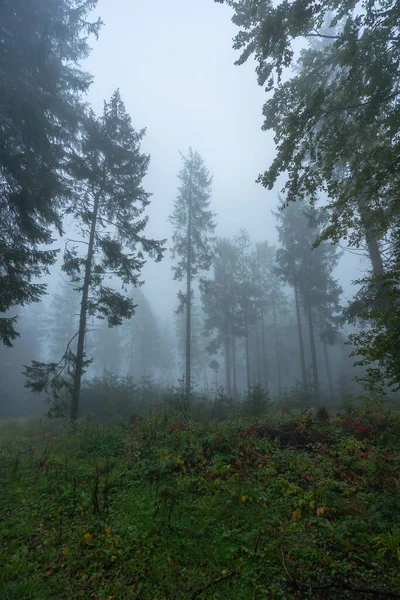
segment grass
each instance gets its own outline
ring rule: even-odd
[[[0,431],[0,598],[5,600],[136,599],[150,600],[206,598],[213,599],[327,599],[400,597],[400,529],[400,446],[395,427],[381,432],[352,421],[310,423],[300,418],[287,429],[316,436],[313,444],[300,449],[262,435],[263,429],[236,421],[203,425],[160,415],[138,421],[132,428],[125,424],[97,424],[88,420],[70,428],[61,420],[2,424]]]

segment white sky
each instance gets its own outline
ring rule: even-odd
[[[152,203],[148,212],[150,220],[146,235],[160,239],[171,237],[171,228],[166,218],[172,211],[178,181],[176,176],[181,166],[179,151],[185,152],[189,146],[199,151],[214,178],[212,204],[217,216],[217,235],[236,235],[240,228],[247,228],[255,241],[277,242],[274,219],[270,211],[276,208],[278,192],[282,185],[278,185],[276,191],[269,192],[254,182],[257,176],[269,166],[275,156],[272,132],[262,132],[262,107],[267,95],[257,84],[252,60],[240,68],[233,65],[239,54],[232,50],[232,40],[237,30],[231,22],[231,9],[212,0],[100,0],[96,11],[105,23],[98,42],[93,41],[93,51],[85,66],[95,77],[88,97],[96,112],[101,113],[103,100],[108,99],[116,88],[120,88],[122,97],[136,129],[148,128],[142,149],[151,155],[151,165],[145,183],[146,190],[153,193]],[[146,282],[143,290],[160,316],[168,316],[176,306],[177,285],[171,285],[169,251],[163,263],[146,265],[144,275]],[[340,280],[349,291],[349,281],[358,277],[358,259],[346,254],[346,268],[340,268]]]

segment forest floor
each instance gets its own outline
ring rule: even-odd
[[[135,424],[80,422],[71,430],[63,420],[17,423],[5,422],[0,427],[0,600],[69,600],[94,598],[99,600],[230,599],[367,599],[400,598],[400,419],[395,415],[386,417],[384,426],[341,419],[317,424],[303,416],[285,423],[274,421],[252,426],[239,420],[199,425],[178,417],[155,416],[137,420]]]

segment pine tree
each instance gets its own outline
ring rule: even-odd
[[[37,302],[45,292],[46,286],[38,281],[55,261],[57,251],[45,248],[53,241],[53,230],[62,231],[61,207],[70,194],[69,179],[64,176],[68,152],[73,144],[82,115],[81,96],[88,89],[92,78],[76,66],[89,54],[88,35],[98,35],[100,22],[89,22],[86,15],[97,5],[97,0],[26,0],[22,2],[3,0],[1,4],[0,51],[0,315],[14,306]],[[17,313],[12,312],[0,318],[0,340],[9,347],[18,334],[15,327]]]
[[[237,262],[236,275],[238,294],[238,299],[239,313],[242,326],[245,346],[246,380],[246,388],[248,393],[251,389],[251,372],[249,346],[250,329],[256,322],[257,316],[257,312],[255,300],[257,293],[257,283],[252,276],[251,263],[251,242],[249,234],[246,230],[241,230],[238,236],[234,237],[234,242],[237,248]]]
[[[84,343],[88,316],[95,316],[101,319],[106,318],[110,327],[121,325],[124,318],[130,318],[134,311],[134,304],[131,298],[119,292],[113,287],[105,285],[105,280],[111,277],[125,285],[140,285],[140,273],[145,261],[144,254],[148,254],[159,261],[163,254],[162,242],[147,239],[142,234],[149,218],[141,216],[149,203],[149,194],[142,188],[142,181],[147,171],[150,157],[140,153],[140,144],[145,132],[135,132],[118,90],[104,106],[103,116],[97,118],[90,112],[80,140],[80,146],[70,163],[70,172],[74,179],[75,202],[71,211],[84,239],[83,243],[87,249],[85,254],[79,254],[79,245],[69,246],[65,252],[63,270],[71,277],[82,292],[76,356],[74,360],[74,380],[72,390],[71,419],[75,420],[78,416],[81,380],[85,365]],[[40,365],[33,365],[27,372],[33,390],[49,388],[49,379],[54,382],[54,370],[52,366],[43,369]]]
[[[208,270],[212,262],[213,234],[215,228],[214,215],[210,208],[211,183],[212,179],[199,154],[190,149],[187,157],[182,156],[183,168],[178,176],[181,182],[178,195],[170,221],[174,227],[172,257],[176,260],[176,264],[173,268],[174,278],[178,281],[186,280],[186,292],[179,294],[180,305],[178,310],[186,309],[185,391],[187,402],[190,397],[192,384],[191,363],[191,333],[192,329],[191,320],[193,283],[201,273]]]
[[[203,308],[206,317],[205,326],[206,330],[213,338],[209,345],[210,354],[215,354],[222,348],[225,361],[225,387],[228,397],[236,396],[236,338],[244,336],[243,324],[240,307],[240,293],[237,270],[239,260],[238,253],[238,248],[231,240],[224,238],[218,238],[216,245],[213,266],[213,278],[203,278],[200,285]]]

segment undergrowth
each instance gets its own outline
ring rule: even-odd
[[[134,423],[97,423],[88,419],[71,426],[65,421],[41,421],[20,426],[5,423],[0,430],[0,598],[5,600],[94,598],[98,600],[222,598],[255,599],[327,599],[399,597],[400,583],[400,450],[397,415],[388,412],[384,422],[357,421],[357,416],[312,420],[305,415],[286,423],[232,421],[198,424],[179,416],[155,414],[150,419],[137,418]]]

